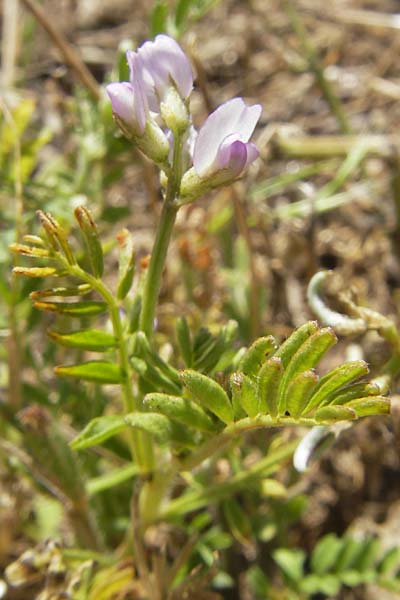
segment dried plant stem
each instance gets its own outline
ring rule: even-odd
[[[19,0],[3,0],[3,16],[2,33],[3,33],[1,46],[2,50],[2,71],[1,75],[2,85],[5,89],[13,85],[15,78],[15,69],[18,46],[19,4]]]
[[[342,133],[349,134],[351,130],[349,122],[338,97],[335,93],[331,85],[325,76],[323,66],[320,61],[318,54],[312,43],[301,18],[298,13],[292,0],[285,0],[284,5],[285,11],[290,21],[291,26],[299,41],[305,58],[307,61],[310,69],[313,73],[320,88],[329,106],[332,113],[335,117]]]
[[[100,92],[98,83],[84,63],[75,48],[68,42],[64,36],[48,17],[44,10],[36,0],[22,0],[25,5],[33,14],[37,20],[46,31],[52,40],[54,44],[59,50],[63,58],[75,73],[81,82],[97,101],[100,97]]]
[[[301,158],[323,158],[347,155],[355,145],[363,144],[367,155],[374,155],[382,157],[391,157],[395,155],[395,150],[400,140],[397,138],[381,135],[349,136],[290,136],[278,134],[274,140],[278,150],[287,156]]]

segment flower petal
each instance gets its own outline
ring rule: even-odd
[[[190,63],[186,55],[176,41],[168,36],[161,34],[156,37],[154,42],[149,41],[144,43],[137,51],[143,65],[143,76],[149,96],[149,102],[152,110],[154,110],[154,90],[161,99],[172,81],[183,99],[188,98],[193,86],[193,75]],[[153,86],[153,90],[149,89]]]
[[[247,143],[253,132],[261,113],[262,109],[260,105],[247,106],[242,98],[235,98],[224,103],[211,113],[201,128],[194,147],[194,157],[193,161],[195,169],[198,175],[202,177],[207,175],[217,166],[216,161],[220,146],[227,137],[234,134],[236,139]]]
[[[113,113],[129,125],[133,125],[135,123],[134,98],[134,93],[132,85],[126,82],[119,83],[111,83],[106,86],[106,90],[109,97],[110,97]]]

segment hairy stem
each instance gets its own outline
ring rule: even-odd
[[[145,282],[142,301],[142,309],[140,317],[140,328],[149,339],[153,331],[155,312],[161,284],[161,279],[166,259],[168,249],[178,209],[176,199],[179,192],[181,177],[181,141],[177,136],[174,145],[174,152],[172,168],[169,176],[167,190],[152,252],[149,266]]]

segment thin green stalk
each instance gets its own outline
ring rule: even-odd
[[[179,192],[181,177],[181,140],[176,136],[174,146],[174,151],[173,162],[169,177],[166,195],[162,211],[160,218],[143,291],[142,304],[142,309],[140,317],[140,328],[149,339],[153,331],[153,326],[157,302],[161,285],[161,279],[166,259],[168,249],[178,209],[176,199]]]
[[[160,519],[167,519],[181,517],[185,514],[209,505],[230,496],[238,489],[242,489],[253,481],[271,474],[281,462],[288,459],[294,452],[299,442],[299,438],[291,443],[283,445],[266,456],[256,463],[249,469],[245,471],[241,471],[223,482],[202,489],[189,492],[169,502],[161,512]]]
[[[91,287],[99,293],[107,304],[113,328],[114,335],[118,343],[119,364],[123,377],[123,393],[124,409],[126,413],[134,412],[139,409],[138,403],[132,391],[132,385],[131,370],[124,331],[120,316],[119,306],[111,291],[101,280],[86,272],[78,264],[70,265],[60,254],[60,259],[71,275],[75,276],[91,285]],[[132,441],[132,455],[142,471],[151,472],[154,466],[154,454],[151,440],[146,435],[136,431],[132,431],[131,439]]]

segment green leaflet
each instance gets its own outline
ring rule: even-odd
[[[312,571],[319,575],[321,575],[331,570],[334,566],[341,550],[343,546],[343,541],[338,539],[335,534],[327,534],[318,542],[313,550],[311,557],[311,565]]]
[[[50,330],[47,332],[51,339],[64,346],[93,351],[103,352],[116,346],[117,342],[113,335],[107,333],[100,330],[96,330],[83,330],[70,333],[63,333]]]
[[[358,361],[348,362],[337,367],[322,377],[315,390],[304,412],[305,415],[316,406],[320,407],[324,405],[329,404],[337,391],[349,384],[353,381],[369,373],[369,369],[365,361]]]
[[[185,446],[191,447],[195,445],[192,435],[183,427],[179,423],[174,423],[164,415],[152,412],[146,413],[135,412],[126,415],[125,422],[131,427],[144,431],[154,437],[158,443],[162,444],[173,441]]]
[[[195,429],[209,433],[215,432],[217,428],[210,417],[204,412],[198,404],[190,400],[175,396],[159,393],[153,393],[145,395],[144,404],[152,411],[158,412],[169,418],[177,421]]]
[[[344,405],[353,400],[366,397],[371,397],[376,396],[380,394],[380,387],[373,383],[360,383],[347,386],[347,387],[337,391],[333,396],[330,401],[329,405]]]
[[[225,423],[228,424],[233,421],[233,409],[229,398],[224,390],[218,383],[206,376],[193,370],[187,369],[181,373],[182,382],[188,390],[193,399],[208,410],[214,414]]]
[[[177,340],[182,357],[186,367],[193,367],[193,350],[191,336],[187,321],[185,317],[179,317],[176,323],[176,334]]]
[[[318,377],[312,369],[301,373],[294,378],[288,385],[283,405],[282,406],[282,414],[288,414],[294,418],[298,418],[302,413],[310,398],[318,382]]]
[[[276,417],[278,413],[278,392],[280,383],[283,373],[283,369],[282,360],[278,357],[274,356],[267,360],[260,370],[258,378],[258,393],[259,411],[257,412],[270,414],[272,417]]]
[[[144,360],[131,356],[130,361],[133,368],[143,379],[147,383],[151,386],[151,389],[160,389],[172,394],[181,394],[181,387],[166,377],[156,368]]]
[[[113,363],[102,361],[88,361],[88,362],[72,365],[55,367],[55,373],[60,376],[72,377],[75,378],[102,384],[118,384],[124,381],[120,368]]]
[[[119,275],[117,289],[117,300],[123,300],[131,289],[135,272],[135,254],[132,237],[127,229],[125,229],[116,236],[120,247],[119,264]]]
[[[75,450],[79,450],[91,447],[100,444],[109,438],[115,435],[127,427],[127,425],[123,415],[107,415],[92,419],[80,433],[70,442],[70,446]]]
[[[248,515],[243,509],[237,500],[233,497],[227,499],[222,502],[222,510],[227,523],[232,534],[239,543],[245,545],[249,543],[252,537],[251,521]]]
[[[353,409],[358,417],[362,417],[371,415],[382,414],[390,414],[390,399],[380,396],[371,396],[373,397],[361,398],[357,399],[350,402],[346,404],[346,407]]]
[[[258,339],[248,348],[239,363],[238,370],[249,376],[256,376],[265,360],[277,347],[275,339],[271,336],[267,336]]]
[[[327,406],[321,408],[316,411],[315,416],[315,421],[322,423],[333,423],[337,421],[347,420],[353,420],[357,418],[356,412],[351,408],[344,406]]]
[[[314,367],[329,348],[337,342],[337,337],[331,328],[324,328],[318,330],[305,340],[292,357],[286,368],[280,385],[279,394],[279,413],[283,414],[286,394],[288,385],[292,379],[302,372]]]
[[[83,235],[93,274],[97,278],[101,278],[104,270],[103,250],[98,236],[97,227],[89,210],[84,206],[77,206],[74,211],[75,216]]]
[[[232,373],[230,380],[230,386],[232,393],[233,406],[239,405],[249,417],[255,417],[259,412],[259,404],[257,394],[257,387],[255,382],[243,373]],[[235,410],[235,413],[240,411]]]
[[[37,309],[64,314],[77,317],[90,316],[98,315],[107,311],[107,305],[105,302],[95,301],[89,301],[73,302],[69,303],[65,302],[52,302],[34,301],[33,305]]]
[[[310,321],[305,324],[294,331],[278,349],[273,356],[280,358],[285,369],[296,352],[309,337],[318,331],[318,325],[316,321]]]
[[[178,386],[178,389],[181,389],[181,383],[179,373],[177,370],[167,363],[155,352],[151,348],[148,340],[144,332],[140,331],[136,335],[136,339],[143,357],[147,363],[157,369],[170,380]]]

